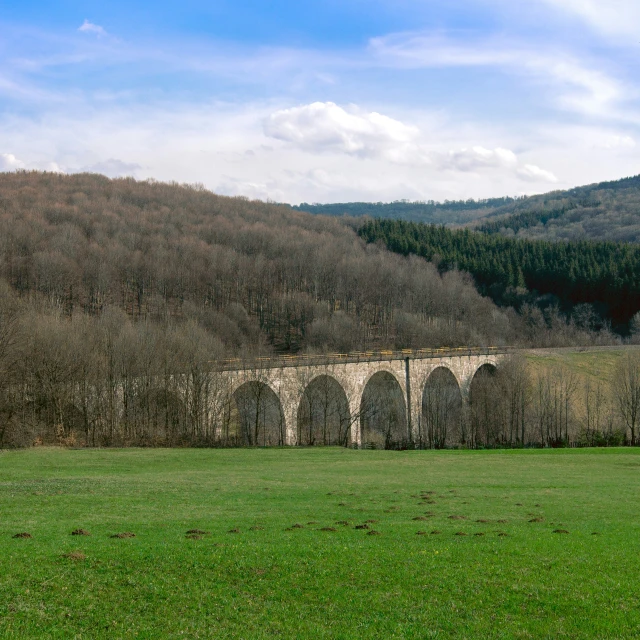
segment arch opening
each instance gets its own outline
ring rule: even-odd
[[[470,438],[473,447],[480,445],[485,446],[498,444],[500,440],[500,417],[497,413],[497,405],[496,400],[499,396],[497,369],[495,365],[486,362],[478,368],[471,381],[469,389],[470,424]]]
[[[343,388],[333,377],[326,375],[320,375],[311,381],[305,390],[298,409],[297,422],[297,443],[302,446],[325,445],[334,445],[347,446],[349,442],[351,429],[351,419],[348,400]]]
[[[267,384],[257,381],[253,381],[242,384],[233,394],[221,434],[222,443],[227,446],[281,446],[285,444],[285,418],[279,398],[276,394]]]
[[[408,439],[406,402],[401,386],[393,375],[384,371],[374,374],[366,384],[361,400],[360,415],[361,440],[363,446],[373,448],[396,449],[407,447]]]
[[[445,367],[438,367],[431,372],[424,386],[422,397],[422,408],[419,437],[421,446],[436,449],[442,449],[465,434],[459,434],[462,414],[462,396],[458,382],[451,370]]]

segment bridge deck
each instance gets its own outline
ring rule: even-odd
[[[489,355],[509,353],[519,350],[511,347],[465,347],[454,348],[418,349],[419,350],[406,349],[398,351],[388,350],[345,353],[293,355],[287,355],[257,358],[252,360],[234,359],[228,359],[216,363],[221,370],[242,370],[310,366],[317,366],[352,363],[386,361],[410,359],[423,359]]]

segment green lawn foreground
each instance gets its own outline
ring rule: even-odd
[[[393,452],[334,449],[192,450],[72,450],[36,449],[0,453],[0,638],[16,638],[623,638],[640,637],[640,451],[631,449],[469,452]],[[210,531],[197,540],[185,537],[189,528]],[[136,538],[116,539],[110,535],[132,531]],[[91,536],[70,536],[75,528],[87,529]],[[31,532],[32,539],[13,539],[20,532]],[[84,560],[64,555],[81,551]]]

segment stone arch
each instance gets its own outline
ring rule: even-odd
[[[438,366],[431,371],[422,389],[420,429],[419,436],[420,444],[431,448],[440,449],[457,438],[461,420],[463,403],[460,385],[457,378],[450,368],[443,366]]]
[[[468,393],[469,397],[469,403],[473,402],[473,392],[474,388],[481,384],[483,380],[492,379],[497,371],[497,365],[493,362],[485,362],[479,366],[473,374],[469,383],[469,389]]]
[[[494,363],[486,362],[477,368],[470,382],[469,389],[470,438],[472,446],[485,445],[483,446],[495,445],[499,439],[499,416],[497,412],[496,399],[500,392],[495,388],[497,367]]]
[[[346,446],[349,442],[351,426],[351,418],[348,399],[343,386],[332,375],[320,374],[311,380],[305,389],[300,400],[297,413],[297,445],[337,445]]]
[[[249,446],[281,446],[285,444],[286,436],[285,417],[280,399],[273,389],[265,382],[258,380],[248,380],[236,386],[230,398],[229,409],[225,418],[220,439],[224,445]]]
[[[386,366],[376,366],[373,370],[369,370],[362,383],[361,387],[363,391],[369,383],[373,377],[379,374],[387,374],[394,379],[404,394],[406,391],[406,383],[404,377],[398,377],[397,372],[395,372]]]
[[[392,449],[404,446],[408,440],[407,421],[407,410],[404,390],[395,375],[385,370],[379,370],[369,377],[362,393],[360,405],[360,418],[361,440],[364,446],[374,446],[378,448]]]

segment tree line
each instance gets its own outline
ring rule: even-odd
[[[468,403],[463,403],[456,382],[449,376],[440,376],[428,383],[423,396],[423,408],[419,433],[419,446],[425,448],[467,447],[471,448],[518,447],[615,446],[638,444],[640,421],[640,353],[634,350],[621,355],[610,379],[603,380],[592,376],[579,376],[569,367],[562,364],[533,366],[522,356],[512,357],[494,371],[481,370],[473,382]]]

